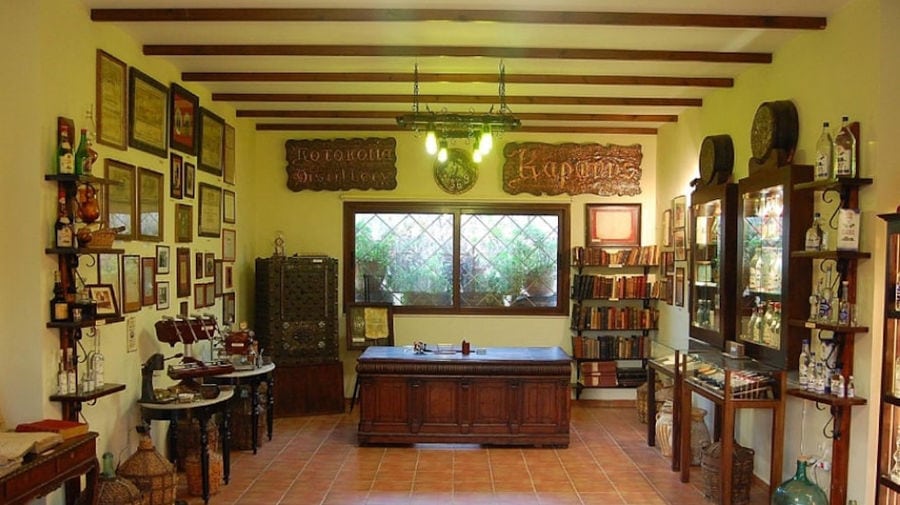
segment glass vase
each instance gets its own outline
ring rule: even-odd
[[[797,469],[794,477],[784,482],[776,488],[771,501],[771,505],[828,505],[828,500],[823,490],[814,483],[808,479],[806,470],[807,468],[807,461],[804,457],[797,460]]]

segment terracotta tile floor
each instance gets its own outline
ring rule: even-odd
[[[348,414],[276,419],[273,441],[265,443],[255,456],[249,451],[232,451],[231,480],[209,499],[212,505],[294,505],[323,504],[411,505],[492,504],[527,505],[559,504],[640,505],[660,504],[687,505],[708,503],[700,492],[700,467],[694,467],[691,484],[681,484],[678,474],[669,470],[669,461],[646,443],[646,425],[639,423],[634,408],[606,407],[598,402],[572,403],[571,443],[567,449],[526,448],[482,448],[478,446],[430,444],[404,447],[357,447],[356,442],[357,410]],[[753,486],[750,505],[767,505],[764,488]],[[186,500],[191,505],[203,504],[202,499],[191,497]]]

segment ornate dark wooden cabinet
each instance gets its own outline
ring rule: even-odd
[[[270,355],[277,366],[275,373],[275,394],[278,399],[275,413],[280,416],[344,411],[343,368],[339,358],[337,284],[337,259],[321,256],[284,257],[258,258],[256,262],[256,332],[263,349]]]
[[[399,347],[370,347],[360,356],[357,367],[360,384],[360,417],[358,437],[360,443],[471,443],[510,445],[543,445],[568,446],[569,440],[571,359],[561,348],[488,348],[485,354],[454,354],[427,353],[419,355]]]

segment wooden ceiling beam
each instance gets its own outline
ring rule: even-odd
[[[339,102],[362,103],[413,103],[413,95],[343,94],[308,94],[242,93],[213,93],[211,98],[215,101],[252,102]],[[553,96],[505,96],[506,104],[565,105],[605,105],[628,106],[665,106],[698,107],[702,106],[702,99],[696,98],[613,97],[575,97]],[[419,102],[423,104],[482,104],[495,105],[499,97],[492,95],[419,95]]]
[[[416,77],[414,73],[367,72],[344,73],[324,72],[184,72],[181,79],[186,82],[390,82],[415,82]],[[512,74],[506,73],[504,77],[506,83],[523,84],[544,84],[656,86],[703,87],[728,88],[733,87],[734,78],[699,77],[592,75],[532,74]],[[418,73],[418,82],[485,83],[496,83],[499,78],[498,74],[468,73]]]
[[[518,59],[557,59],[590,60],[710,62],[725,63],[772,63],[772,53],[699,51],[562,48],[495,47],[473,46],[425,46],[411,45],[407,46],[349,45],[209,44],[186,45],[182,44],[149,44],[143,46],[143,54],[158,56],[325,56],[338,57],[342,56],[365,57],[484,57]]]
[[[235,111],[237,117],[257,118],[327,118],[392,119],[409,112],[389,111],[362,111],[328,110],[239,110]],[[645,115],[631,114],[598,114],[576,113],[515,113],[514,115],[521,120],[536,121],[587,121],[610,122],[677,122],[679,116],[673,115],[649,114]]]
[[[409,131],[396,125],[349,124],[339,125],[299,124],[277,123],[259,123],[255,125],[257,131]],[[550,126],[523,126],[510,133],[573,133],[596,134],[618,134],[657,135],[657,129],[653,128],[618,127]]]
[[[92,21],[117,22],[364,22],[408,22],[431,21],[517,23],[528,24],[642,26],[727,28],[764,29],[789,29],[822,30],[827,26],[827,19],[822,17],[664,13],[486,10],[432,9],[346,9],[324,8],[315,9],[269,8],[137,8],[133,9],[91,9]]]

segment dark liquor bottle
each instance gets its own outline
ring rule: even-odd
[[[59,174],[75,174],[75,169],[74,156],[69,135],[68,126],[64,124],[60,128],[57,158],[57,170]]]
[[[66,196],[64,188],[60,187],[58,194],[58,215],[55,227],[55,237],[56,247],[61,248],[70,248],[75,246],[74,239],[74,228],[69,218],[66,203]]]
[[[59,271],[55,272],[55,281],[53,290],[54,294],[50,301],[50,313],[51,321],[56,322],[69,321],[69,305],[65,298]]]

